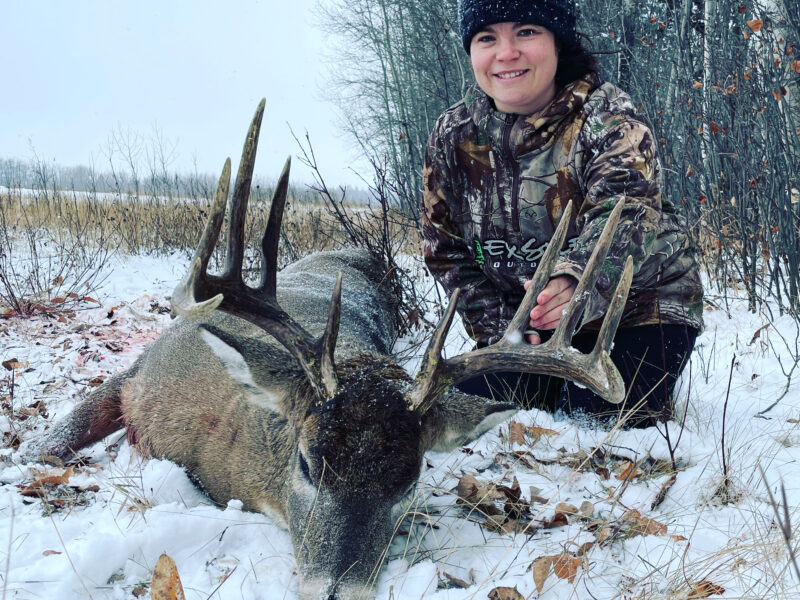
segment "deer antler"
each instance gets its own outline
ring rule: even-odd
[[[265,103],[263,98],[257,109],[246,138],[231,204],[228,244],[225,267],[221,276],[208,275],[207,267],[220,233],[227,202],[231,168],[230,159],[226,160],[207,222],[187,275],[175,289],[172,296],[172,315],[195,319],[205,317],[213,310],[219,309],[249,321],[270,333],[298,360],[318,397],[328,399],[334,397],[338,383],[333,356],[338,332],[341,304],[341,272],[333,291],[327,328],[321,338],[316,340],[281,308],[276,299],[277,258],[281,223],[287,194],[290,162],[288,158],[279,179],[272,200],[270,214],[261,245],[263,256],[260,281],[256,288],[245,284],[242,277],[244,249],[244,227],[259,134]]]
[[[424,413],[450,387],[473,376],[501,371],[515,371],[553,375],[571,380],[584,386],[613,403],[621,403],[625,394],[624,382],[609,355],[613,340],[631,284],[633,269],[632,257],[628,257],[625,267],[601,327],[594,349],[588,354],[583,354],[569,346],[579,319],[598,276],[600,267],[608,251],[625,199],[619,201],[609,217],[570,302],[550,340],[540,345],[529,345],[523,338],[530,312],[535,305],[537,297],[546,284],[564,241],[572,207],[571,201],[565,211],[519,307],[501,340],[490,346],[447,359],[441,353],[446,336],[453,318],[460,290],[456,289],[451,296],[450,303],[429,344],[416,379],[416,386],[408,396],[411,409]]]

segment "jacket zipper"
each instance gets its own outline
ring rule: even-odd
[[[515,238],[517,237],[520,229],[518,211],[519,165],[512,153],[510,145],[510,137],[513,127],[515,119],[514,115],[509,115],[506,119],[506,127],[504,131],[503,144],[504,155],[509,158],[512,174],[511,192],[510,203],[510,213],[512,222],[507,225],[507,231]]]

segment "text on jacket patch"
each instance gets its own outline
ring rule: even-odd
[[[511,268],[528,263],[528,268],[535,268],[538,261],[544,253],[549,241],[537,245],[536,238],[532,237],[520,247],[509,243],[502,239],[493,239],[482,242],[476,238],[474,242],[476,251],[475,261],[482,266],[488,262],[490,267],[500,268],[503,261],[507,262],[504,267]],[[573,250],[579,238],[575,237],[567,240],[567,250]]]

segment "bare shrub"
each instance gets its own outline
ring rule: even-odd
[[[418,219],[406,210],[401,199],[404,192],[395,185],[389,175],[388,164],[379,164],[375,158],[370,158],[373,180],[368,186],[368,199],[366,205],[352,205],[345,202],[347,190],[341,187],[337,195],[329,189],[317,164],[310,140],[306,133],[305,144],[295,136],[301,149],[301,161],[311,168],[315,182],[310,187],[323,202],[326,227],[323,234],[336,243],[365,248],[384,263],[388,285],[399,305],[398,326],[399,336],[418,328],[431,308],[431,301],[426,299],[427,291],[420,288],[413,273],[401,265],[398,259],[400,254],[419,255],[422,243]]]
[[[108,230],[102,219],[81,209],[81,203],[56,196],[44,189],[28,199],[19,188],[6,188],[0,195],[0,300],[5,306],[4,312],[27,314],[44,308],[43,303],[62,303],[83,298],[99,281],[107,261],[113,252],[109,243]]]

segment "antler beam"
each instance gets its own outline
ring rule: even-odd
[[[501,340],[490,346],[447,359],[442,356],[444,341],[454,316],[459,290],[454,290],[448,309],[439,324],[424,355],[421,368],[416,377],[416,386],[410,394],[409,401],[411,408],[423,413],[450,387],[464,380],[478,375],[504,371],[516,371],[557,376],[573,381],[590,389],[615,405],[624,399],[625,389],[621,376],[609,356],[612,343],[627,297],[633,274],[633,261],[629,256],[601,327],[594,349],[588,354],[584,354],[571,347],[570,343],[579,319],[594,286],[616,230],[624,202],[622,198],[611,213],[573,295],[573,299],[564,313],[552,337],[544,344],[530,345],[523,338],[528,325],[530,312],[536,304],[536,299],[546,284],[563,245],[572,209],[571,201],[565,211],[519,307]]]

